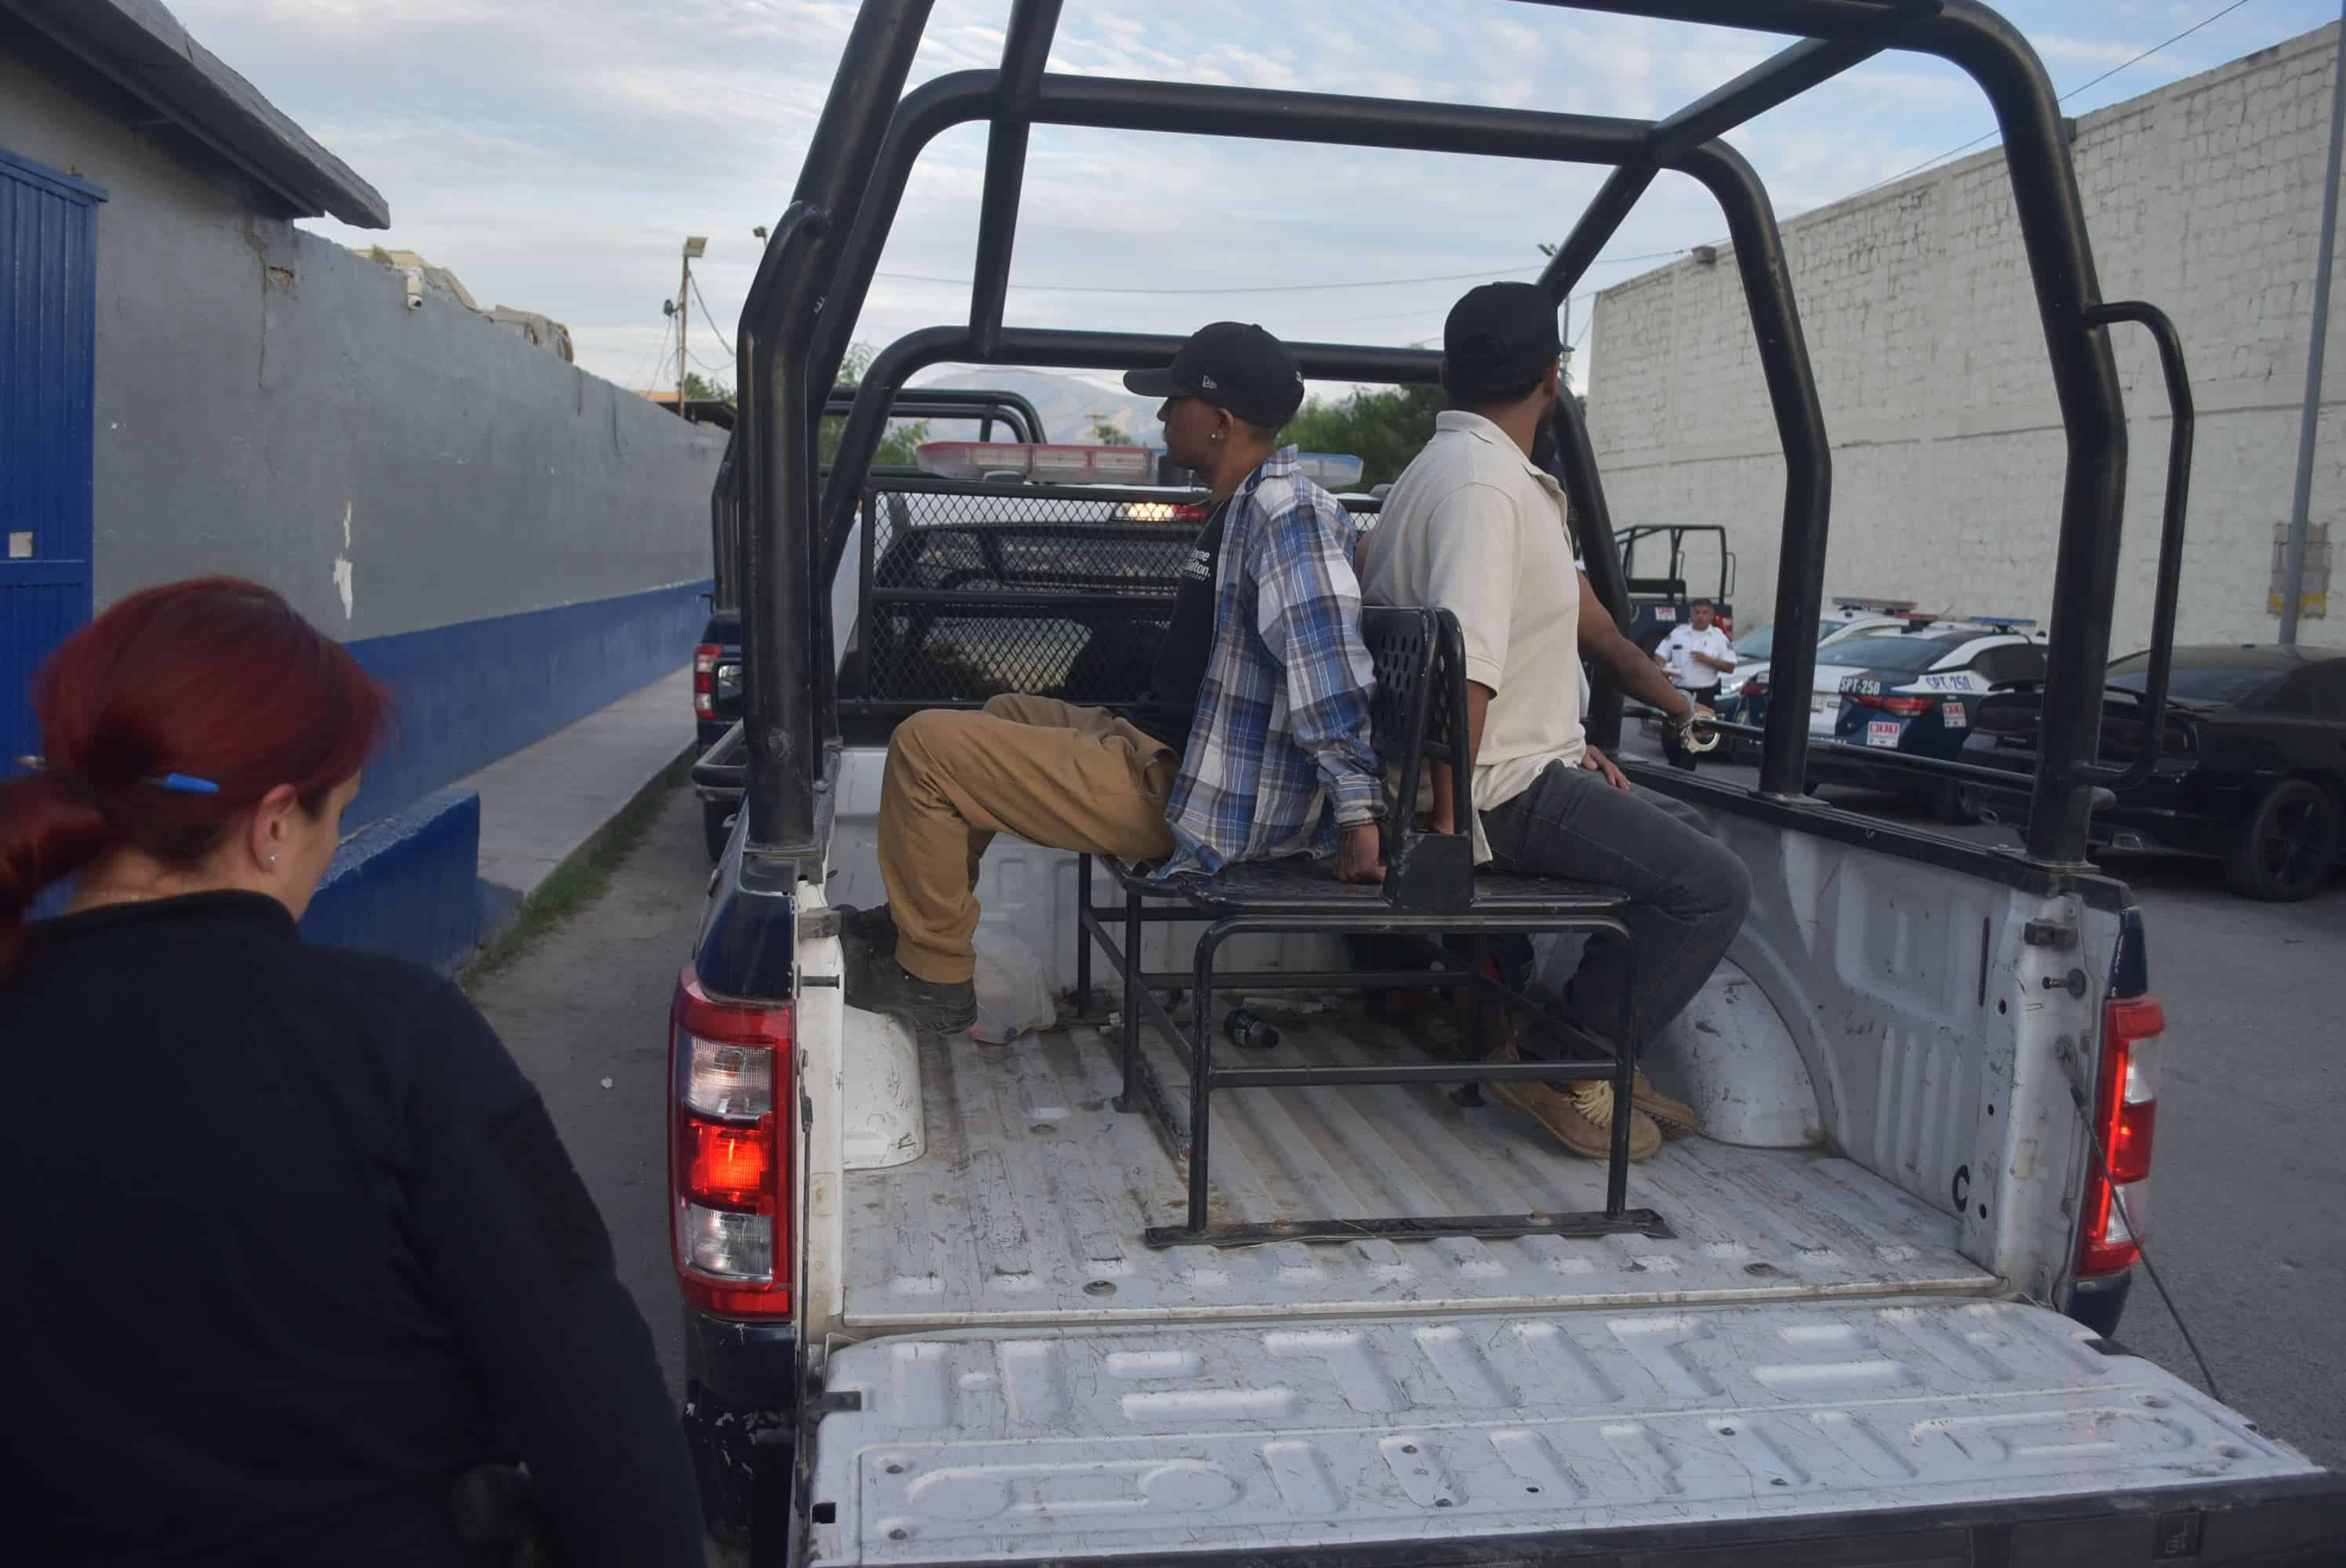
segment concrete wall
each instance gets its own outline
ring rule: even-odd
[[[472,882],[478,804],[441,788],[676,669],[690,657],[710,571],[707,506],[723,433],[690,424],[440,298],[410,311],[400,274],[261,213],[280,209],[175,131],[142,134],[138,107],[60,55],[0,55],[0,148],[98,184],[111,199],[98,209],[94,578],[98,608],[141,586],[196,575],[235,574],[275,586],[393,687],[400,705],[398,738],[371,768],[350,826],[380,825],[349,842],[319,909],[334,935],[439,962],[469,943],[470,902],[443,896]],[[690,714],[678,708],[678,748],[692,736]]]
[[[2048,614],[2065,446],[2000,148],[1810,215],[1786,226],[1786,246],[1834,450],[1829,592],[1916,597],[1927,607],[2045,617]],[[2082,119],[2074,150],[2105,299],[2144,298],[2170,312],[2184,338],[2200,419],[2178,636],[2184,641],[2270,640],[2273,530],[2288,518],[2310,323],[2336,33],[2330,27]],[[1723,246],[1716,266],[1681,261],[1605,291],[1596,303],[1589,420],[1616,523],[1725,522],[1739,555],[1739,626],[1772,619],[1784,473],[1731,253]],[[2127,531],[2112,651],[2146,644],[2169,422],[2155,353],[2137,328],[2113,331],[2131,426]],[[2346,311],[2332,316],[2311,520],[2346,539],[2346,457],[2339,403],[2346,399]],[[2346,620],[2307,620],[2304,641],[2346,644]]]

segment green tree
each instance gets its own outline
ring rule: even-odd
[[[711,401],[730,404],[735,402],[734,389],[725,382],[706,378],[697,372],[688,372],[684,379],[684,393],[688,401]]]
[[[1132,436],[1119,426],[1112,423],[1099,422],[1091,426],[1094,442],[1103,445],[1126,446],[1137,444]]]
[[[1335,402],[1313,396],[1285,426],[1281,439],[1307,452],[1352,454],[1362,459],[1362,489],[1394,480],[1433,434],[1435,417],[1443,408],[1443,394],[1437,387],[1408,386],[1372,390],[1363,388]]]
[[[874,466],[911,466],[916,463],[918,446],[928,439],[928,423],[923,421],[892,421],[884,433],[873,458]],[[836,384],[847,387],[860,386],[875,353],[868,342],[852,342],[844,355]],[[844,432],[844,417],[828,415],[821,421],[820,461],[827,464],[835,459]]]

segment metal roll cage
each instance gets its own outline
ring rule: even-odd
[[[1179,340],[1149,334],[1029,330],[1005,325],[1004,311],[1029,132],[1035,124],[1325,143],[1607,165],[1612,171],[1538,280],[1560,303],[1663,169],[1691,175],[1721,204],[1786,463],[1773,666],[1780,688],[1805,692],[1813,681],[1831,498],[1831,451],[1778,226],[1761,180],[1721,135],[1886,49],[1933,54],[1969,73],[1994,108],[2067,442],[2047,667],[2025,853],[2046,869],[2081,867],[2095,794],[2155,759],[2163,727],[2192,430],[2188,389],[2174,328],[2150,305],[2102,301],[2063,120],[2042,63],[2014,27],[1975,0],[1520,0],[1525,4],[1790,35],[1799,41],[1678,111],[1652,121],[1331,95],[1047,74],[1045,70],[1063,0],[1014,0],[1000,69],[952,73],[903,94],[933,0],[864,0],[789,207],[774,229],[740,323],[741,449],[732,473],[743,528],[750,855],[770,862],[814,853],[839,747],[828,588],[845,548],[860,484],[906,376],[940,361],[1109,371],[1166,361]],[[826,390],[841,365],[915,158],[936,134],[974,119],[990,126],[968,321],[916,331],[882,351],[862,378],[827,486],[819,484],[811,443]],[[2145,749],[2130,769],[2096,762],[2122,525],[2127,439],[2108,325],[2141,323],[2157,339],[2175,420],[2157,580]],[[1556,409],[1564,480],[1593,585],[1617,619],[1628,605],[1602,482],[1575,399]],[[1293,345],[1308,378],[1432,383],[1439,356],[1424,351],[1310,343]],[[1774,703],[1765,728],[1759,794],[1779,804],[1799,799],[1807,741],[1805,705]],[[1600,677],[1587,721],[1599,745],[1617,738],[1623,697]]]

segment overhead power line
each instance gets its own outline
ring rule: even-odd
[[[2057,102],[2065,103],[2198,32],[2247,5],[2249,0],[2235,0],[2197,23],[2060,95]],[[1994,138],[1999,133],[1993,127],[1968,141],[1839,199],[1844,201],[1866,195],[1966,152]]]
[[[715,331],[716,314],[702,294],[697,277],[691,280],[691,288],[695,300],[699,301],[705,320],[709,323],[712,332]],[[735,354],[730,346],[724,343],[722,335],[719,333],[720,349],[730,365],[735,360]]]

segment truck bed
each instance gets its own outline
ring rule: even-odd
[[[852,1331],[987,1324],[1205,1320],[1301,1308],[1317,1315],[1366,1315],[1582,1305],[1623,1306],[1923,1293],[1991,1295],[2002,1282],[1956,1252],[1956,1221],[1851,1163],[1819,1151],[1743,1149],[1694,1137],[1672,1143],[1630,1175],[1630,1204],[1659,1209],[1678,1237],[1533,1238],[1149,1249],[1139,1239],[1144,1227],[1186,1217],[1186,1174],[1147,1115],[1115,1110],[1119,1074],[1113,1032],[1077,1023],[998,1046],[929,1039],[920,1047],[927,1152],[906,1166],[848,1173],[844,1326]],[[1433,1085],[1224,1090],[1215,1097],[1212,1201],[1216,1219],[1584,1210],[1602,1207],[1603,1164],[1569,1156],[1530,1119],[1494,1103],[1465,1110]],[[1280,1064],[1387,1062],[1418,1054],[1400,1031],[1355,1013],[1283,1023]],[[1145,1046],[1167,1091],[1186,1105],[1184,1064],[1151,1033]]]

